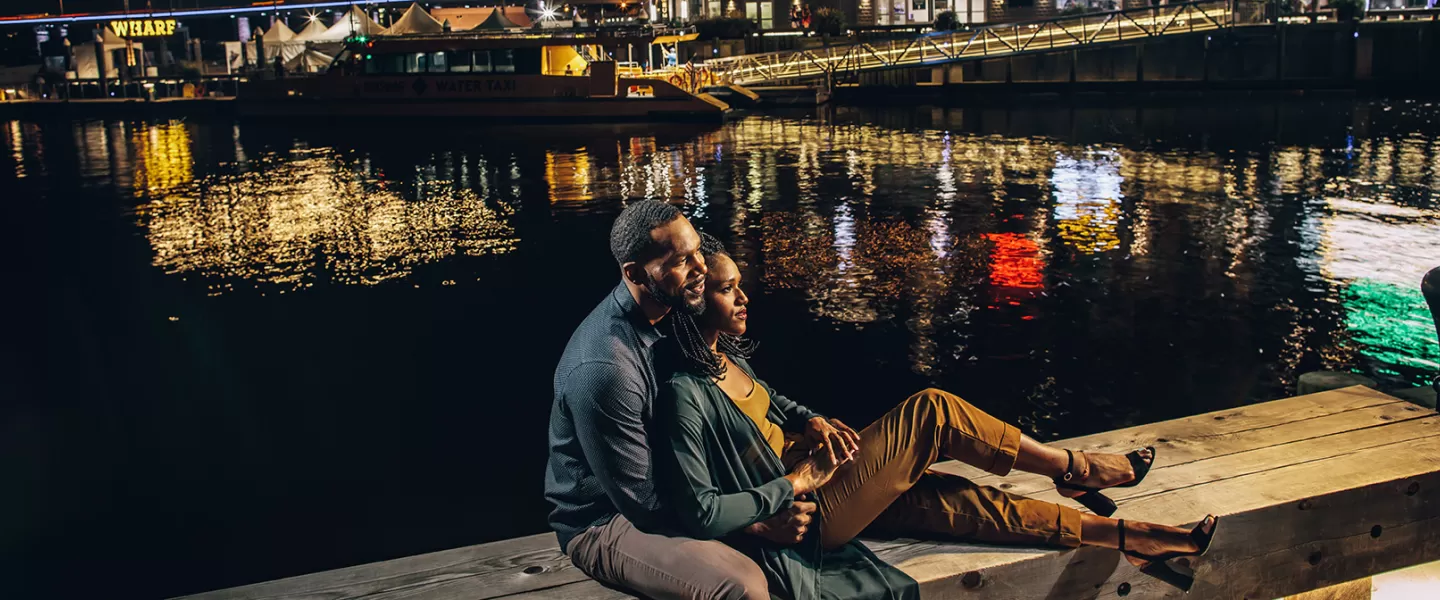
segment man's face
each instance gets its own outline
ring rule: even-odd
[[[651,231],[652,237],[665,251],[645,264],[646,282],[645,287],[651,296],[665,306],[698,315],[704,311],[705,276],[708,270],[700,252],[701,238],[686,218],[682,217]]]

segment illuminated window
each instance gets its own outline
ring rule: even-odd
[[[474,72],[478,72],[487,73],[492,72],[491,60],[489,51],[474,51]]]
[[[447,71],[447,66],[446,53],[442,51],[429,54],[429,72],[440,72],[442,73]]]
[[[514,50],[496,50],[491,53],[493,61],[494,71],[498,73],[511,73],[515,72],[514,55]]]
[[[405,56],[405,73],[421,73],[427,71],[428,56],[424,53],[412,53]]]
[[[773,15],[773,2],[751,2],[745,4],[745,12],[746,18],[757,22],[762,30],[770,30],[774,28]]]

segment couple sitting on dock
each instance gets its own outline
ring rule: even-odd
[[[1191,529],[1108,518],[1117,508],[1099,490],[1140,484],[1156,457],[1153,447],[1122,456],[1055,449],[1039,443],[950,393],[932,388],[909,397],[861,431],[814,412],[766,385],[748,362],[754,346],[745,339],[749,304],[736,264],[717,240],[696,231],[674,206],[644,200],[627,206],[611,228],[610,245],[623,279],[574,331],[555,372],[545,496],[555,507],[549,519],[563,549],[577,567],[598,581],[653,599],[917,598],[916,582],[875,557],[856,537],[866,534],[1058,547],[1099,546],[1118,550],[1147,573],[1186,589],[1190,578],[1169,568],[1166,560],[1205,552],[1218,522],[1212,515]],[[1001,476],[1015,469],[1053,477],[1060,493],[1083,504],[1095,514],[1013,494],[927,469],[944,458],[957,460]]]

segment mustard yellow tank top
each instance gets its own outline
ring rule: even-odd
[[[771,404],[771,399],[766,389],[755,382],[749,395],[742,399],[731,398],[740,410],[755,423],[762,436],[778,458],[783,452],[785,439],[783,431],[775,424],[767,419],[767,414]]]

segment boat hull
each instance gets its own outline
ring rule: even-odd
[[[605,121],[630,120],[722,120],[730,110],[728,105],[706,94],[691,94],[661,80],[620,78],[599,86],[588,77],[536,76],[475,76],[355,77],[324,75],[320,77],[253,81],[242,87],[236,106],[241,117],[395,117],[482,118],[528,120]]]

